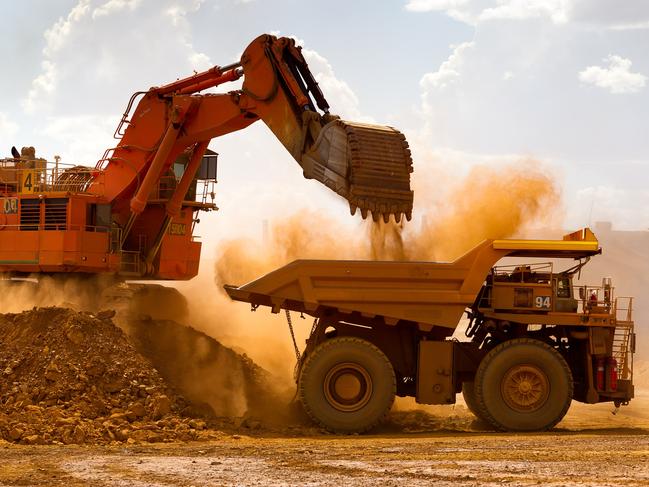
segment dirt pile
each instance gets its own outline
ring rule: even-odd
[[[32,444],[65,443],[91,443],[183,440],[200,439],[218,436],[217,432],[206,430],[207,421],[187,416],[192,405],[169,386],[149,361],[140,355],[121,330],[112,323],[109,313],[95,316],[60,308],[36,308],[19,314],[0,314],[0,437],[8,441]]]
[[[286,415],[286,405],[290,399],[290,392],[285,390],[269,372],[255,364],[247,355],[238,353],[205,334],[190,327],[181,325],[173,321],[144,319],[136,321],[131,320],[128,325],[129,338],[140,354],[149,359],[165,381],[191,402],[187,413],[200,416],[222,418],[236,418],[237,422],[259,427],[261,423],[285,424],[290,420]]]

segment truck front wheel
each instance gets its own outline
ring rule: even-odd
[[[385,418],[393,403],[396,391],[396,380],[394,370],[389,360],[382,351],[372,344],[362,339],[350,337],[341,337],[328,340],[319,345],[307,358],[301,370],[298,385],[300,399],[308,415],[325,428],[333,432],[346,434],[367,431]]]
[[[567,412],[572,400],[573,386],[572,374],[565,360],[555,349],[540,341],[532,339],[516,339],[502,343],[489,352],[480,363],[475,378],[475,393],[476,405],[481,416],[498,429],[506,431],[533,431],[549,429],[558,423]]]
[[[485,423],[489,423],[482,415],[478,406],[476,397],[475,393],[475,389],[474,382],[462,382],[462,392],[463,398],[467,407],[472,414],[480,421]]]

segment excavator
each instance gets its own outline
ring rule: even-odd
[[[347,200],[352,214],[359,210],[363,218],[370,216],[375,220],[411,218],[413,198],[410,182],[412,159],[405,136],[394,128],[346,121],[333,114],[298,45],[291,38],[260,35],[245,49],[238,63],[215,67],[174,82],[133,94],[115,132],[116,146],[107,150],[94,167],[70,166],[38,158],[33,148],[13,149],[11,157],[0,160],[0,275],[11,277],[42,275],[66,276],[110,275],[125,280],[189,280],[198,274],[201,244],[194,236],[198,212],[215,210],[214,197],[217,154],[207,149],[211,139],[244,129],[261,119],[302,168],[305,178],[317,180]],[[242,79],[241,88],[218,94],[212,89]]]

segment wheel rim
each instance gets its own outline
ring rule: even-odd
[[[370,376],[366,369],[359,364],[351,363],[342,363],[331,368],[325,377],[323,386],[326,400],[331,406],[340,411],[351,412],[359,410],[365,406],[369,401],[372,393],[372,381]]]
[[[534,365],[525,364],[512,367],[505,375],[501,384],[501,390],[502,396],[506,404],[512,409],[518,412],[532,412],[538,410],[544,405],[548,398],[550,390],[549,381],[546,374],[538,367]]]

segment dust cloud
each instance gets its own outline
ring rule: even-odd
[[[554,215],[560,211],[560,191],[554,179],[540,168],[539,161],[523,160],[512,164],[498,167],[476,166],[462,181],[446,190],[446,196],[441,206],[432,205],[425,192],[415,196],[417,213],[424,215],[422,226],[417,227],[415,222],[363,222],[361,231],[340,226],[335,220],[323,218],[314,212],[302,210],[287,218],[278,218],[272,221],[269,239],[265,243],[248,239],[236,239],[223,242],[218,249],[215,267],[217,284],[241,284],[297,259],[438,260],[451,260],[458,257],[483,240],[489,238],[504,238],[519,234],[534,225],[541,225],[548,222],[548,215]]]
[[[297,259],[440,260],[453,260],[486,238],[504,238],[522,234],[534,225],[546,225],[549,218],[561,213],[560,192],[555,179],[543,169],[543,164],[533,160],[523,160],[496,166],[476,166],[465,177],[435,190],[431,181],[415,180],[415,215],[424,215],[419,226],[417,220],[396,223],[392,218],[388,223],[365,221],[354,227],[340,225],[337,221],[312,211],[299,210],[289,217],[281,216],[270,220],[268,236],[265,240],[242,238],[223,241],[218,248],[214,268],[214,281],[221,290],[224,284],[241,285]],[[245,350],[261,365],[289,380],[295,361],[284,315],[272,315],[262,307],[253,315],[245,304],[231,302],[224,292],[205,300],[198,297],[208,284],[193,287],[191,307],[201,330],[231,346]],[[312,323],[297,320],[298,344],[301,348]],[[439,181],[439,177],[429,174],[431,180]],[[192,306],[192,300],[203,304]]]
[[[472,168],[462,182],[451,189],[443,202],[436,208],[428,207],[422,228],[413,235],[409,235],[408,250],[411,259],[441,261],[453,260],[487,238],[508,238],[516,235],[521,236],[527,230],[536,226],[546,226],[562,213],[560,190],[554,177],[544,170],[542,164],[532,159],[528,159],[497,167],[482,165]]]
[[[43,275],[33,279],[15,280],[0,280],[0,313],[17,313],[35,307],[56,306],[73,308],[79,310],[85,310],[96,309],[100,306],[101,292],[112,283],[112,278],[101,276],[95,276],[84,278],[73,277],[62,275],[57,277]]]
[[[271,230],[267,241],[262,241],[242,238],[224,241],[217,250],[217,258],[215,266],[217,284],[238,284],[246,282],[287,263],[297,259],[347,259],[370,258],[369,249],[365,244],[363,236],[338,225],[336,221],[323,216],[314,211],[300,210],[290,216],[278,218],[271,222]]]

